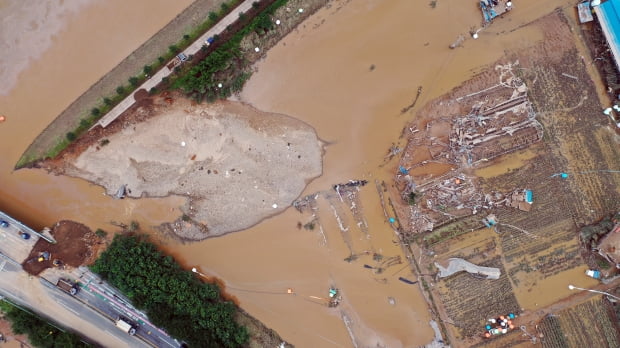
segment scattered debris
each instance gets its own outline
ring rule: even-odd
[[[418,283],[418,281],[414,281],[407,279],[403,277],[399,277],[398,279],[403,282],[409,284],[413,285],[414,284]]]
[[[343,184],[337,184],[333,186],[334,190],[339,193],[344,189],[356,188],[361,186],[365,186],[368,182],[367,180],[351,180],[347,183]]]
[[[423,87],[421,86],[419,86],[417,90],[417,92],[416,96],[411,104],[401,109],[401,114],[403,114],[407,112],[413,108],[416,104],[422,92]]]
[[[515,327],[513,324],[512,320],[515,319],[515,314],[511,313],[505,316],[499,316],[498,318],[494,318],[488,319],[487,323],[485,326],[486,331],[484,335],[485,338],[489,338],[496,335],[506,334],[509,330],[513,330]]]
[[[127,193],[127,186],[124,184],[120,186],[116,193],[113,197],[115,199],[124,199]]]

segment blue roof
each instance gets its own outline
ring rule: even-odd
[[[595,7],[595,9],[598,19],[612,51],[617,65],[620,66],[620,0],[608,0]]]

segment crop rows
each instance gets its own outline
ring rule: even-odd
[[[545,336],[542,339],[543,348],[580,348],[584,347],[613,348],[620,347],[620,339],[617,324],[611,316],[608,302],[600,297],[597,297],[586,302],[564,310],[554,315],[547,316],[541,323],[539,327],[540,332]]]
[[[520,308],[514,295],[512,287],[502,266],[500,258],[496,257],[481,264],[483,266],[500,268],[502,275],[499,280],[485,280],[476,278],[465,272],[459,273],[444,280],[438,288],[443,303],[449,316],[459,328],[462,336],[469,337],[481,334],[484,329],[483,325],[487,319],[511,312],[517,312]]]

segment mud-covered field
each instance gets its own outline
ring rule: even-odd
[[[405,225],[408,240],[416,240],[429,249],[422,251],[420,267],[432,269],[431,263],[453,257],[460,257],[480,265],[498,267],[502,273],[500,280],[481,280],[464,273],[440,280],[429,288],[439,299],[438,308],[440,317],[445,317],[451,342],[459,342],[456,346],[482,345],[492,347],[518,347],[530,345],[530,337],[514,333],[481,342],[485,319],[509,310],[519,312],[528,318],[528,323],[516,321],[517,325],[529,325],[542,319],[536,310],[549,306],[567,296],[569,282],[596,284],[584,276],[585,265],[577,232],[580,226],[592,223],[617,209],[620,198],[620,176],[602,172],[607,169],[620,168],[619,140],[608,118],[601,113],[602,109],[594,84],[587,70],[587,62],[575,45],[576,37],[565,12],[559,10],[528,25],[539,28],[545,39],[525,50],[507,53],[495,66],[518,61],[517,76],[528,88],[527,95],[544,130],[542,141],[524,146],[494,159],[443,171],[419,170],[411,176],[428,181],[445,176],[452,170],[474,176],[471,180],[478,193],[503,192],[525,187],[533,192],[533,203],[528,211],[507,206],[484,207],[488,199],[473,214],[451,215],[449,209],[437,220],[434,231],[424,232],[415,228],[429,224]],[[543,333],[545,347],[578,346],[580,338],[569,336],[570,342],[564,345],[561,335],[554,336],[553,332],[569,332],[573,326],[584,332],[592,328],[587,324],[579,324],[579,314],[569,315],[570,311],[600,316],[603,335],[595,340],[603,347],[617,345],[617,338],[606,332],[616,332],[617,324],[599,302],[590,302],[567,310],[560,326],[551,318],[544,319],[538,333],[532,325],[525,328],[534,334]],[[456,98],[483,90],[497,83],[497,71],[491,66],[469,81],[424,107],[419,113],[421,117],[408,130],[413,134],[429,130],[426,125],[440,118],[446,120],[470,111]],[[417,198],[420,209],[403,204],[399,207],[402,221],[415,221],[424,210],[428,195],[424,193]],[[418,147],[408,147],[401,163],[411,167],[411,159],[430,160],[420,156]],[[499,223],[491,229],[485,229],[481,220],[492,212]],[[562,179],[557,173],[567,173],[569,177]]]

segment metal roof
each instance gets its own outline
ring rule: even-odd
[[[593,8],[609,45],[612,51],[614,59],[618,68],[620,68],[620,0],[608,0]]]

